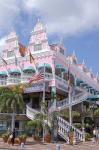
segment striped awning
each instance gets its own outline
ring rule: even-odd
[[[5,71],[0,71],[0,76],[7,76],[7,72]]]
[[[32,70],[34,72],[35,72],[35,68],[32,66],[27,66],[23,68],[23,71]]]
[[[39,64],[37,68],[39,69],[44,67],[45,66],[47,68],[51,68],[50,64],[46,63],[42,63],[44,64]]]
[[[61,64],[57,64],[56,67],[56,69],[59,69],[63,72],[67,71],[66,70]]]
[[[19,69],[10,69],[9,72],[10,74],[17,73],[21,73]]]

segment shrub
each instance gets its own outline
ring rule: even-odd
[[[91,139],[91,135],[88,133],[85,134],[85,139],[86,141],[90,141]]]
[[[50,134],[46,134],[44,137],[44,141],[50,143],[51,141],[51,135]]]
[[[98,117],[99,115],[99,108],[97,108],[94,113],[94,116]]]
[[[21,135],[20,134],[19,139],[20,143],[25,143],[26,141],[27,135],[25,134]]]
[[[74,123],[74,126],[79,129],[81,129],[81,123]]]
[[[2,134],[2,136],[4,143],[7,143],[9,136],[9,134],[5,133],[6,134]]]

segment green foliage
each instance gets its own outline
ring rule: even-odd
[[[9,112],[13,112],[22,111],[24,107],[23,97],[21,92],[20,91],[20,87],[18,86],[14,86],[9,88],[6,87],[0,88],[0,112],[5,112],[5,113]]]
[[[33,120],[28,122],[27,125],[27,126],[35,129],[35,135],[39,135],[40,132],[42,128],[42,124],[41,120],[35,119]]]
[[[79,129],[81,129],[81,123],[74,123],[74,126]]]
[[[95,110],[94,115],[94,116],[99,117],[99,107]]]
[[[92,124],[90,124],[86,123],[85,126],[85,128],[92,128]]]
[[[72,117],[75,118],[79,118],[80,117],[80,113],[77,111],[72,111]]]
[[[90,141],[92,137],[90,137],[92,136],[88,133],[85,134],[85,139],[86,141]]]

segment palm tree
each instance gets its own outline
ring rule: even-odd
[[[49,114],[48,109],[48,107],[47,102],[42,102],[41,105],[41,109],[42,111],[35,116],[35,119],[37,119],[41,121],[44,129],[48,131],[46,132],[50,132],[51,133],[51,137],[53,141],[54,140],[56,136],[54,131],[56,131],[58,126],[58,119],[57,119],[59,115],[59,112],[57,111],[55,111]]]
[[[22,112],[24,107],[23,97],[21,92],[20,90],[20,86],[14,86],[9,88],[5,87],[1,88],[0,91],[0,112],[5,113],[12,113],[12,130],[14,130],[15,124],[15,113],[20,112]]]

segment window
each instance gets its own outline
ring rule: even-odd
[[[64,49],[60,48],[60,54],[61,52],[64,56]]]
[[[35,45],[34,46],[34,51],[38,51],[42,49],[42,45],[41,44],[37,44]]]
[[[7,57],[10,57],[14,56],[14,51],[8,51],[7,53]]]

